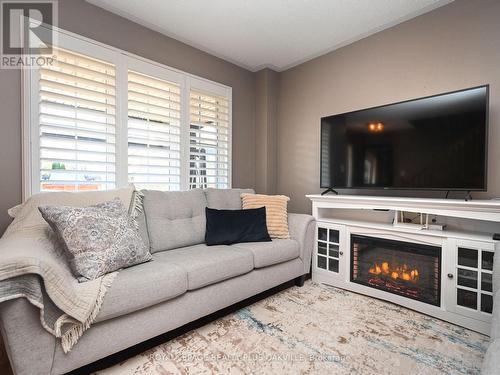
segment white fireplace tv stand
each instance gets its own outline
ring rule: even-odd
[[[395,303],[485,334],[489,334],[493,301],[493,291],[492,286],[494,253],[500,249],[500,242],[493,240],[493,233],[500,233],[500,200],[477,200],[433,199],[345,195],[326,196],[316,195],[306,195],[312,202],[312,212],[317,221],[317,226],[312,268],[312,280]],[[407,220],[416,219],[418,225],[395,220],[404,216]],[[428,224],[437,224],[433,226],[420,221],[424,216]]]

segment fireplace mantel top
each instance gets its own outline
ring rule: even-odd
[[[500,222],[500,199],[482,200],[473,200],[467,201],[459,199],[444,199],[399,197],[368,196],[362,195],[327,195],[313,194],[305,196],[313,202],[313,209],[318,208],[364,209],[397,210],[402,211],[419,212],[445,216],[467,218],[478,220],[482,220]]]

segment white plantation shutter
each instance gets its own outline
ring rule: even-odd
[[[132,182],[140,189],[169,190],[184,190],[192,188],[231,188],[231,88],[208,80],[191,75],[79,36],[58,29],[57,46],[53,47],[54,61],[48,65],[23,70],[23,90],[25,94],[23,112],[23,200],[40,191],[71,191],[112,189]]]
[[[39,165],[40,191],[78,190],[105,190],[115,187],[115,126],[116,122],[115,75],[115,66],[102,61],[60,49],[55,51],[58,63],[40,68],[38,77]]]
[[[181,184],[181,92],[178,84],[141,74],[129,70],[128,77],[128,171],[129,181],[135,184],[137,188],[145,189],[168,190],[180,190]]]
[[[230,128],[229,97],[214,95],[207,92],[191,88],[190,93],[190,112],[189,147],[189,188],[226,188],[230,187],[229,174]]]

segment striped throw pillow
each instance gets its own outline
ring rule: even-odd
[[[251,209],[263,207],[266,207],[266,220],[268,232],[271,238],[280,239],[286,239],[290,238],[288,227],[287,212],[287,205],[290,198],[283,195],[268,195],[243,193],[241,194],[242,202],[242,209]]]

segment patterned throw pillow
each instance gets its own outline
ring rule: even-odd
[[[268,232],[271,238],[280,239],[286,239],[290,238],[288,227],[288,222],[287,205],[290,198],[283,195],[273,195],[251,194],[245,193],[241,194],[242,202],[242,209],[251,209],[265,207],[266,209],[266,220]]]
[[[111,201],[87,207],[47,206],[40,206],[39,210],[43,217],[49,224],[63,244],[69,256],[71,269],[75,276],[81,281],[91,280],[119,269],[148,261],[152,258],[147,247],[141,239],[137,226],[119,199],[115,198]]]

